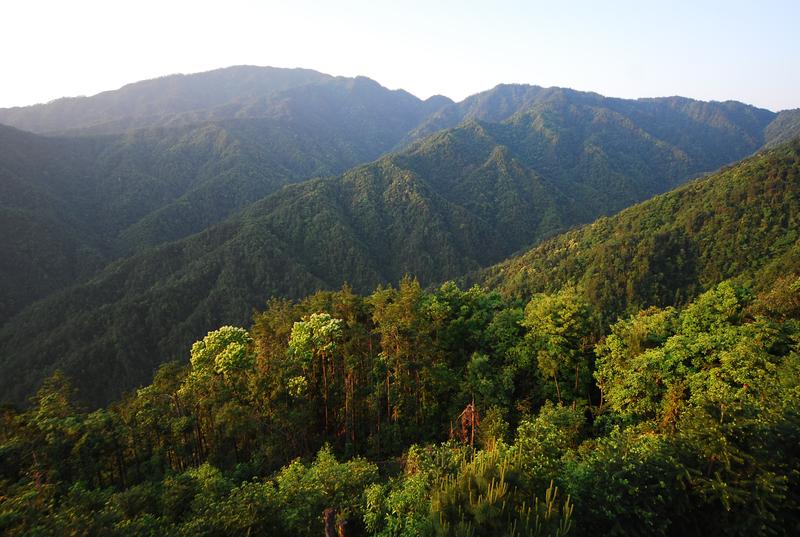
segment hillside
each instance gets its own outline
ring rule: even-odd
[[[459,127],[432,135],[404,152],[394,154],[336,177],[290,186],[259,201],[223,223],[187,239],[145,251],[107,267],[92,280],[35,304],[7,323],[0,332],[3,378],[2,393],[24,398],[45,374],[58,366],[76,377],[94,401],[103,402],[148,379],[157,363],[180,356],[189,343],[218,324],[246,322],[252,310],[272,295],[301,296],[320,288],[335,288],[348,280],[360,292],[413,273],[427,284],[449,279],[499,261],[517,251],[559,231],[619,209],[673,187],[703,170],[717,153],[714,145],[708,156],[700,153],[705,134],[695,138],[689,130],[679,147],[660,140],[630,118],[608,108],[576,104],[559,99],[519,112],[500,124],[471,119]],[[749,154],[759,143],[743,135],[739,143]],[[744,132],[749,120],[732,131]],[[712,116],[717,123],[722,111]]]
[[[336,79],[326,76],[325,83],[274,93],[257,117],[234,118],[175,127],[150,127],[102,137],[44,137],[0,126],[0,174],[2,193],[0,212],[5,232],[0,242],[5,261],[0,268],[0,323],[33,301],[68,285],[81,281],[112,260],[201,231],[287,184],[317,176],[334,175],[362,162],[371,161],[392,148],[437,105],[437,99],[426,103],[404,92],[391,91],[366,78]],[[186,92],[192,87],[190,77],[180,81]],[[120,90],[124,97],[134,90]],[[246,86],[249,78],[239,81]]]
[[[93,145],[70,140],[48,139],[6,127],[0,126],[0,225],[3,231],[0,238],[0,323],[35,299],[85,278],[105,265],[106,255],[99,231],[83,217],[88,209],[86,201],[89,195],[85,180],[86,173],[91,168],[95,151]]]
[[[800,109],[781,111],[765,130],[766,144],[769,147],[774,147],[781,144],[786,143],[796,138],[800,137]]]
[[[349,120],[350,129],[359,127],[381,131],[375,143],[385,142],[380,135],[392,133],[392,129],[401,128],[404,134],[417,126],[423,117],[453,102],[441,96],[422,101],[402,90],[390,91],[366,77],[336,77],[311,70],[250,66],[237,66],[189,75],[173,75],[134,83],[89,97],[62,98],[48,103],[24,107],[0,109],[0,123],[39,134],[86,135],[121,134],[133,130],[158,127],[167,128],[238,119],[266,118],[303,120],[311,123]],[[358,93],[363,110],[340,101],[343,93]],[[378,118],[385,122],[381,125],[374,123]],[[389,117],[379,117],[389,112]]]
[[[569,282],[578,283],[592,302],[603,310],[608,318],[650,305],[661,306],[684,303],[702,291],[725,279],[737,277],[758,289],[781,274],[800,271],[800,140],[765,152],[609,217],[553,238],[484,272],[479,279],[509,296],[526,297],[536,293],[558,289]]]
[[[502,122],[535,107],[560,106],[564,104],[605,109],[630,119],[635,125],[656,138],[672,145],[681,147],[696,159],[702,155],[707,158],[706,166],[712,162],[737,160],[748,147],[759,147],[767,141],[764,130],[779,114],[734,101],[720,102],[706,102],[680,97],[650,98],[632,100],[607,97],[594,93],[555,87],[545,88],[537,86],[514,84],[501,84],[492,89],[469,97],[460,102],[444,106],[409,134],[408,140],[420,139],[443,128],[451,128],[468,119],[496,122]],[[783,132],[785,128],[778,124],[771,128],[776,132]],[[688,136],[695,140],[693,147],[686,144]]]

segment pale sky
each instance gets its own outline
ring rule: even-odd
[[[334,75],[365,75],[390,88],[403,88],[422,98],[439,93],[457,100],[505,81],[567,87],[625,98],[679,95],[706,100],[734,99],[774,110],[800,107],[800,0],[546,1],[397,0],[277,1],[224,0],[216,2],[172,0],[4,0],[0,8],[0,107],[34,104],[63,96],[90,95],[135,81],[175,73],[189,73],[242,64],[311,68]]]

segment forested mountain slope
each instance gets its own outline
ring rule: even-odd
[[[765,130],[766,146],[773,147],[790,141],[796,138],[800,137],[800,109],[795,109],[781,111]]]
[[[0,186],[3,190],[0,207],[4,233],[0,245],[5,257],[0,271],[0,323],[27,304],[69,284],[81,281],[111,260],[201,231],[288,183],[341,172],[361,162],[370,161],[389,150],[435,107],[437,101],[424,102],[404,92],[387,90],[369,79],[327,79],[325,84],[309,85],[275,94],[261,114],[176,127],[151,127],[103,137],[41,137],[0,125]]]
[[[0,323],[36,298],[45,296],[55,290],[85,278],[104,265],[105,255],[100,234],[85,218],[87,191],[84,178],[91,165],[95,151],[94,145],[71,140],[48,139],[0,125],[0,230]]]
[[[453,127],[468,119],[501,122],[535,107],[546,110],[550,107],[560,108],[567,104],[582,107],[601,108],[625,117],[635,125],[661,141],[680,147],[695,159],[706,158],[705,167],[720,161],[733,162],[766,142],[764,129],[779,116],[775,113],[734,101],[718,102],[705,102],[681,97],[647,98],[633,100],[607,97],[594,93],[554,87],[548,88],[517,84],[501,84],[494,88],[441,108],[409,135],[408,140],[419,139],[441,129]],[[783,131],[782,126],[776,125],[774,131]],[[687,144],[689,137],[694,144]]]
[[[66,98],[32,106],[0,109],[0,123],[41,134],[91,135],[118,134],[142,128],[182,126],[235,119],[269,118],[336,119],[341,122],[344,116],[351,115],[351,127],[391,130],[400,124],[404,132],[416,127],[424,116],[453,101],[440,96],[423,101],[402,90],[389,91],[366,77],[335,77],[311,70],[250,66],[238,66],[188,75],[173,75],[134,83],[89,97]],[[337,92],[358,92],[364,111],[337,101]],[[384,123],[378,127],[375,121],[381,118]],[[390,117],[379,117],[380,114],[394,114]]]
[[[5,290],[0,293],[0,321],[55,290],[83,280],[110,261],[202,231],[288,183],[339,173],[438,129],[477,119],[488,140],[476,156],[437,156],[438,168],[423,172],[438,175],[429,181],[449,183],[449,198],[472,212],[502,236],[481,259],[466,258],[457,270],[496,260],[553,232],[613,211],[670,188],[691,175],[746,156],[762,145],[767,124],[770,140],[792,130],[791,115],[769,124],[775,114],[738,103],[706,103],[679,98],[629,101],[563,89],[505,84],[456,104],[441,96],[422,101],[403,91],[391,91],[368,79],[333,77],[312,71],[242,66],[191,75],[175,75],[133,84],[91,97],[63,99],[44,105],[0,110],[0,121],[43,132],[67,132],[81,137],[48,142],[5,128],[0,146],[0,171],[6,196],[0,203],[5,221]],[[527,169],[492,170],[509,158]],[[455,142],[453,150],[470,152],[473,147]],[[489,185],[511,176],[513,185]],[[391,274],[415,268],[401,263]],[[29,210],[47,200],[47,210]],[[88,133],[117,133],[100,137]]]
[[[484,272],[481,280],[508,295],[521,297],[557,289],[570,282],[580,285],[590,300],[610,317],[651,305],[663,306],[683,303],[722,280],[737,277],[759,289],[780,274],[800,271],[800,139],[765,152],[609,217],[553,238]]]
[[[693,157],[700,141],[687,134],[683,147],[670,145],[648,133],[630,118],[608,109],[562,102],[536,106],[501,123],[468,120],[463,126],[437,133],[405,151],[352,170],[339,177],[308,182],[285,189],[254,204],[230,220],[191,238],[154,249],[111,265],[90,282],[40,302],[7,323],[0,335],[5,380],[3,391],[17,398],[29,393],[44,374],[59,366],[87,384],[81,387],[97,401],[109,400],[121,390],[147,380],[157,362],[176,357],[199,335],[220,324],[245,322],[251,310],[272,295],[300,296],[319,288],[337,287],[347,280],[360,292],[412,272],[427,284],[445,280],[496,262],[522,248],[560,230],[616,210],[674,186],[698,172],[711,157]],[[103,391],[98,390],[97,375],[105,379]]]

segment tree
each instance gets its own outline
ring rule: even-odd
[[[289,350],[303,361],[304,369],[314,377],[314,365],[318,358],[320,363],[323,388],[324,410],[324,429],[327,434],[329,427],[329,376],[333,371],[333,364],[328,362],[333,359],[333,352],[342,334],[343,321],[332,317],[327,313],[314,313],[294,323],[289,341]],[[296,388],[299,381],[294,381]]]
[[[588,375],[589,360],[592,338],[592,309],[580,296],[574,287],[566,287],[556,294],[548,295],[542,294],[534,296],[526,305],[524,318],[521,323],[527,330],[525,341],[529,352],[535,357],[538,368],[544,378],[552,378],[555,384],[558,401],[562,401],[562,394],[559,383],[559,374],[573,369],[575,380],[574,384],[573,399],[581,396],[581,371]]]

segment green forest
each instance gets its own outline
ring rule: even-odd
[[[150,383],[101,408],[86,407],[70,378],[59,371],[47,378],[28,406],[4,406],[0,442],[0,528],[4,535],[382,535],[795,535],[800,529],[800,282],[797,267],[798,176],[800,147],[796,142],[762,154],[616,215],[556,238],[481,275],[485,284],[464,287],[452,282],[428,289],[411,276],[362,296],[347,286],[298,299],[275,298],[255,313],[248,327],[221,326],[186,349],[187,359],[162,364]],[[551,279],[538,277],[544,265]]]
[[[335,537],[795,536],[800,530],[800,109],[775,112],[735,101],[707,102],[680,97],[621,99],[563,88],[506,83],[456,102],[439,95],[424,100],[363,77],[335,77],[310,70],[240,66],[138,82],[90,97],[66,98],[35,106],[0,109],[0,536],[318,536]]]
[[[326,523],[346,535],[792,535],[800,530],[800,277],[788,276],[776,280],[764,294],[726,280],[682,307],[649,307],[604,326],[595,308],[575,286],[520,302],[478,287],[462,290],[451,282],[427,292],[413,278],[361,297],[348,289],[317,293],[297,302],[277,299],[256,315],[249,330],[226,325],[191,346],[189,364],[173,362],[161,366],[151,383],[103,409],[88,411],[79,405],[69,379],[58,373],[47,379],[26,410],[3,408],[0,441],[0,530],[5,535],[323,535]]]

